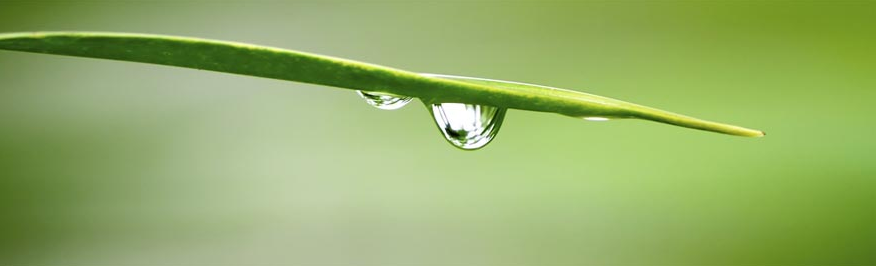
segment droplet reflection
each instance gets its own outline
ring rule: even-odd
[[[501,108],[488,106],[457,103],[443,103],[441,104],[431,104],[431,111],[439,129],[447,140],[456,147],[467,150],[472,150],[481,148],[488,144],[496,135],[503,121],[506,112],[506,108]]]

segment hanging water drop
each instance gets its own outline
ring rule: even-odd
[[[387,110],[393,110],[398,109],[404,106],[409,103],[412,99],[412,97],[397,96],[386,94],[373,92],[357,91],[360,97],[361,97],[370,105],[380,109]]]
[[[599,122],[612,120],[610,118],[604,117],[585,117],[582,119],[589,121],[595,121]]]
[[[496,135],[503,121],[507,109],[489,106],[456,103],[431,104],[431,112],[436,122],[438,127],[444,136],[450,143],[459,148],[467,150],[472,150],[481,148],[488,144]]]

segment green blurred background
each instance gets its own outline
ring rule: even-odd
[[[417,71],[504,79],[569,88],[767,131],[769,136],[757,139],[728,136],[640,121],[587,122],[552,114],[511,110],[497,139],[483,150],[463,153],[444,141],[420,102],[395,112],[370,108],[350,90],[162,66],[0,51],[0,261],[4,265],[770,265],[876,265],[876,167],[872,101],[876,98],[876,3],[819,1],[647,2],[449,2],[355,1],[298,3],[261,1],[125,2],[103,1],[4,1],[0,3],[0,32],[51,30],[94,30],[182,35],[254,43],[331,55]]]

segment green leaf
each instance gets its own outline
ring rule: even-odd
[[[139,34],[87,32],[37,32],[0,34],[0,49],[40,53],[109,59],[166,65],[325,85],[342,88],[416,97],[428,104],[450,102],[486,105],[514,109],[556,113],[574,117],[634,118],[650,120],[685,127],[741,136],[758,137],[765,135],[762,131],[702,120],[657,109],[600,96],[574,91],[529,84],[463,77],[421,74],[362,62],[296,51],[239,43],[194,38]]]

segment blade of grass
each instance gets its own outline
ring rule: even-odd
[[[427,103],[452,102],[487,105],[515,109],[556,113],[576,117],[616,117],[645,119],[685,127],[740,136],[757,137],[765,135],[762,131],[702,120],[614,99],[574,91],[529,84],[450,76],[424,75],[412,72],[339,58],[289,50],[239,43],[183,37],[141,34],[89,32],[34,32],[0,34],[0,49],[39,53],[108,59],[166,65],[317,84],[349,89],[379,92],[416,97]]]

